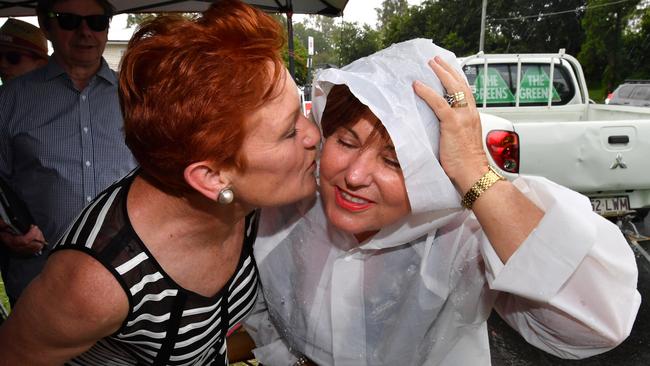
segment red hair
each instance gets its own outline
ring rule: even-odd
[[[245,160],[238,154],[246,133],[246,117],[278,95],[285,72],[280,53],[284,40],[280,26],[274,19],[261,11],[235,0],[224,0],[214,4],[198,20],[189,20],[179,16],[161,16],[144,25],[133,35],[122,61],[119,82],[120,102],[124,118],[126,143],[141,166],[142,173],[161,189],[174,194],[191,191],[184,179],[183,170],[193,162],[208,160],[220,167],[244,169]]]
[[[337,129],[346,127],[350,128],[360,120],[364,118],[370,121],[374,126],[373,130],[366,140],[366,145],[375,138],[377,137],[386,142],[390,141],[390,136],[382,123],[375,115],[368,106],[360,102],[356,96],[354,96],[347,85],[342,84],[338,85],[334,85],[327,96],[326,105],[321,120],[321,126],[324,138],[330,137]]]

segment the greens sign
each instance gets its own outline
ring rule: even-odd
[[[542,103],[548,101],[548,97],[550,81],[549,77],[540,66],[531,66],[526,71],[522,77],[520,91],[520,104],[531,103]],[[551,86],[552,100],[554,102],[560,101],[560,97],[555,88]]]
[[[515,95],[508,84],[496,68],[488,67],[487,77],[484,76],[484,68],[479,68],[475,83],[472,87],[473,94],[476,101],[479,106],[483,103],[484,97],[487,96],[487,103],[492,104],[500,104],[515,105]],[[561,100],[556,88],[551,86],[549,77],[541,66],[534,65],[526,68],[520,82],[519,94],[520,104],[544,103],[548,101],[549,86],[551,89],[553,103]]]
[[[484,68],[479,69],[479,70],[473,90],[474,97],[478,105],[482,104],[484,99],[484,94],[487,95],[487,102],[490,103],[500,104],[505,103],[514,103],[515,99],[508,85],[498,71],[493,68],[488,68],[487,78],[484,77]],[[484,87],[486,80],[487,82],[487,88]]]

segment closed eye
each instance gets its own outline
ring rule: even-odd
[[[285,137],[288,139],[294,138],[297,134],[297,128],[294,128],[289,131],[289,132]]]
[[[346,148],[352,149],[357,148],[357,146],[351,143],[347,142],[344,140],[340,138],[336,138],[338,139],[336,140],[338,144]]]
[[[383,159],[386,164],[393,168],[401,170],[401,166],[399,162],[396,159],[384,157]]]

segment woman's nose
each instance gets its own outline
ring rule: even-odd
[[[301,117],[303,120],[304,129],[305,133],[303,137],[303,143],[306,148],[313,148],[317,146],[320,141],[321,136],[318,128],[314,122],[305,117]]]
[[[369,186],[372,181],[372,175],[375,168],[373,153],[369,150],[360,150],[356,156],[351,159],[347,168],[345,178],[347,184],[353,187]]]

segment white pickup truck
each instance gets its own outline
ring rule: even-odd
[[[606,216],[619,216],[635,211],[642,219],[650,209],[650,108],[597,104],[590,101],[582,67],[576,59],[560,50],[557,54],[480,54],[459,59],[473,91],[482,119],[485,147],[494,165],[512,179],[519,174],[539,175],[587,195],[591,200],[594,211]]]

